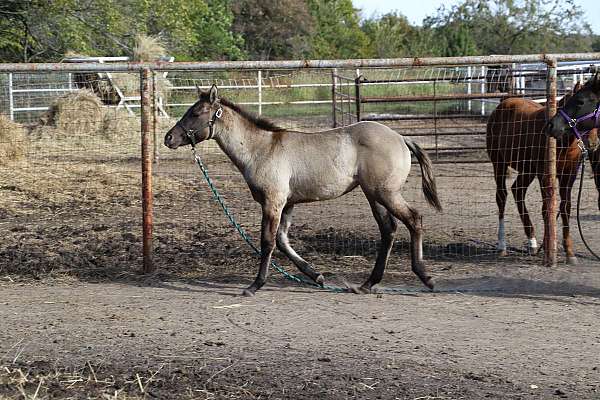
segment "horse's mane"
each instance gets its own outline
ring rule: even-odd
[[[286,129],[277,125],[268,119],[258,116],[242,108],[228,99],[221,97],[219,100],[221,104],[233,110],[240,115],[245,119],[254,124],[257,128],[268,131],[275,132],[281,132],[286,131]],[[209,101],[209,93],[204,94],[204,92],[201,97],[201,100],[205,101]]]

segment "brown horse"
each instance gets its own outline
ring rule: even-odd
[[[509,166],[519,172],[511,188],[528,241],[528,250],[534,254],[538,248],[533,226],[525,202],[526,191],[536,177],[542,189],[545,152],[547,137],[543,132],[546,124],[545,107],[533,101],[521,98],[507,98],[501,102],[491,115],[487,124],[486,148],[492,162],[496,184],[496,200],[499,212],[498,243],[497,247],[501,254],[506,254],[504,215],[507,195],[506,181]],[[557,151],[557,175],[559,183],[560,211],[563,228],[563,244],[568,263],[577,263],[572,240],[570,236],[569,222],[571,207],[571,193],[581,161],[582,152],[576,140],[572,139],[559,144]],[[590,158],[594,172],[600,172],[600,159],[593,153]],[[596,187],[600,192],[600,179],[596,179]],[[589,136],[598,137],[595,129]],[[560,107],[566,101],[566,97],[559,103]],[[543,206],[543,215],[547,212]]]
[[[259,271],[254,283],[244,290],[245,295],[251,296],[265,284],[272,253],[276,245],[304,274],[321,285],[324,278],[292,249],[287,236],[295,204],[331,199],[344,195],[359,186],[367,197],[382,238],[374,268],[369,278],[360,288],[353,288],[354,292],[369,293],[373,285],[380,283],[392,246],[395,232],[400,220],[410,231],[412,270],[428,288],[433,288],[433,281],[426,271],[423,261],[421,215],[404,200],[401,192],[411,167],[411,152],[421,165],[423,191],[426,199],[435,209],[441,209],[436,189],[431,162],[420,146],[385,126],[374,122],[360,122],[349,126],[310,134],[286,130],[276,126],[269,121],[249,114],[230,101],[218,97],[214,84],[209,92],[199,92],[200,98],[165,136],[164,144],[172,149],[210,139],[214,139],[243,175],[255,200],[262,206],[261,257]]]

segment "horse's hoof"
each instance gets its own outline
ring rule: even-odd
[[[243,296],[248,297],[254,297],[255,293],[255,291],[253,291],[250,289],[244,289],[242,293]]]
[[[426,287],[433,291],[434,289],[434,285],[433,280],[431,277],[427,277],[423,280],[422,281]]]
[[[507,256],[508,254],[506,249],[498,249],[498,256],[503,257]]]
[[[578,264],[578,260],[576,256],[567,256],[567,264],[570,265],[576,265]]]
[[[324,284],[324,276],[321,274],[319,274],[315,279],[315,281],[318,285],[323,286]]]
[[[538,247],[527,247],[528,255],[532,255],[531,256],[539,254],[538,253]]]
[[[533,238],[528,239],[527,248],[528,254],[531,255],[536,255],[538,252],[538,246],[537,241],[535,237],[531,237]]]
[[[371,292],[371,290],[363,286],[357,287],[359,286],[351,285],[353,286],[349,286],[349,289],[352,293],[357,294],[370,294]]]

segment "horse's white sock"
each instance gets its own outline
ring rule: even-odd
[[[499,220],[498,233],[498,237],[497,250],[504,251],[506,250],[505,228],[504,220],[505,219],[501,218]]]
[[[535,237],[531,237],[533,238],[528,239],[528,248],[533,249],[537,249],[538,245]]]

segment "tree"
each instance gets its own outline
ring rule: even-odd
[[[311,41],[311,57],[320,59],[327,58],[359,58],[365,55],[368,51],[368,39],[364,32],[360,29],[358,10],[353,7],[351,0],[308,0],[309,9],[316,22],[316,29]]]
[[[241,37],[231,32],[233,17],[228,0],[23,0],[4,0],[0,5],[0,53],[3,61],[58,61],[69,51],[85,55],[131,55],[136,35],[141,33],[160,37],[178,59],[235,59],[243,57]]]
[[[595,52],[600,52],[600,35],[594,35],[592,39],[592,50]]]
[[[160,37],[177,59],[182,60],[204,60],[239,59],[245,57],[242,50],[243,42],[241,36],[232,32],[232,28],[234,17],[228,0],[130,0],[130,5],[139,21],[137,30],[150,35]]]
[[[300,0],[240,0],[232,3],[232,10],[235,16],[233,27],[234,31],[242,36],[245,40],[244,49],[251,59],[282,59],[303,58],[307,56],[310,51],[310,38],[314,31],[315,21],[308,8],[306,1]]]
[[[379,17],[364,20],[362,24],[362,29],[368,38],[368,57],[383,58],[408,57],[418,57],[435,55],[439,55],[440,49],[433,40],[433,36],[430,30],[423,29],[419,27],[411,25],[406,17],[396,12],[392,12]]]
[[[443,6],[438,9],[437,15],[426,19],[423,25],[435,30],[438,38],[446,43],[446,52],[455,55],[464,55],[474,51],[480,54],[504,54],[570,51],[588,51],[590,47],[589,39],[590,27],[585,21],[583,10],[571,0],[466,0],[460,4],[449,8]],[[456,54],[458,50],[462,54]]]

